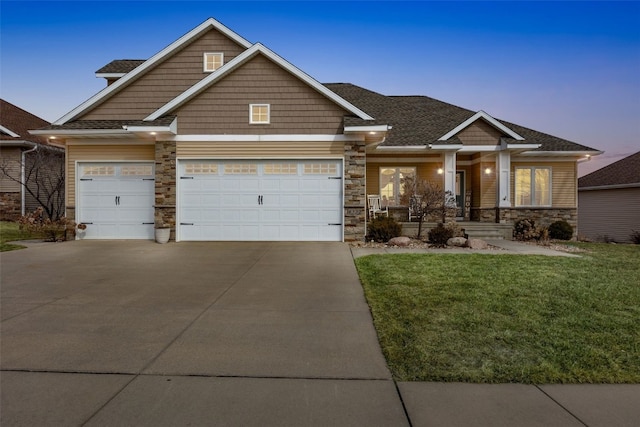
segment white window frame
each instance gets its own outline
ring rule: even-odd
[[[250,104],[249,107],[249,123],[252,124],[270,124],[270,104]],[[264,108],[262,107],[266,107],[266,120],[254,120],[254,108]]]
[[[551,207],[553,203],[552,198],[553,191],[552,190],[553,183],[552,172],[552,168],[548,166],[524,166],[520,167],[516,167],[514,171],[514,191],[515,207]],[[548,204],[536,204],[537,197],[536,196],[536,184],[535,180],[536,174],[536,170],[547,170],[549,182],[548,185]],[[518,174],[518,170],[529,170],[530,178],[530,186],[529,191],[531,204],[521,204],[518,195],[519,184],[517,178]]]
[[[394,191],[393,198],[387,197],[387,201],[381,200],[384,208],[387,204],[390,206],[400,206],[400,201],[402,188],[402,184],[400,174],[400,169],[412,169],[414,178],[417,178],[417,167],[413,166],[393,166],[379,166],[379,193],[382,199],[387,194],[383,194],[383,186],[382,188],[383,178],[382,180],[383,172],[382,174],[383,169],[395,169],[393,180],[393,185]]]
[[[203,71],[206,72],[213,72],[224,65],[224,53],[220,52],[205,52],[203,55]],[[211,56],[219,56],[220,58],[220,65],[217,67],[212,68],[212,69],[208,67],[208,57]]]

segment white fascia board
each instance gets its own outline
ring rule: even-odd
[[[506,149],[515,150],[521,149],[528,150],[533,150],[537,149],[541,147],[541,144],[506,144]]]
[[[172,111],[176,108],[182,105],[226,75],[259,53],[264,55],[271,60],[340,106],[364,120],[373,120],[375,119],[345,100],[305,73],[282,58],[260,43],[256,44],[200,81],[147,117],[143,120],[154,120]]]
[[[294,134],[270,135],[256,135],[252,134],[246,135],[237,134],[235,135],[181,135],[171,136],[167,138],[168,141],[183,142],[288,142],[292,143],[311,142],[337,142],[360,141],[360,138],[343,135],[307,134],[302,134],[298,135]]]
[[[123,130],[115,129],[93,129],[77,130],[38,130],[28,131],[33,135],[56,136],[99,136],[120,135],[128,135],[131,133],[129,131],[122,129]]]
[[[484,111],[480,110],[475,114],[447,133],[437,140],[443,141],[447,140],[461,131],[470,125],[477,120],[481,118],[485,120],[493,126],[513,138],[517,140],[524,140],[524,138],[512,130],[507,127],[491,116]]]
[[[524,152],[519,154],[523,156],[528,156],[532,157],[537,156],[566,157],[572,157],[591,156],[591,157],[603,154],[603,151],[532,151],[528,152]]]
[[[126,73],[95,73],[96,78],[120,78],[126,75]]]
[[[378,146],[374,149],[377,151],[412,151],[410,152],[419,151],[423,151],[428,149],[430,147],[427,145],[413,145],[411,146]]]
[[[344,126],[344,132],[386,132],[392,128],[391,126],[387,125],[373,125],[369,126]]]
[[[126,126],[128,125],[123,126],[123,129],[136,133],[137,132],[149,132],[166,133],[170,133],[176,135],[177,133],[177,117],[167,126],[155,126],[151,125],[147,126]]]
[[[77,117],[109,96],[133,79],[142,74],[155,65],[209,29],[214,28],[221,32],[245,48],[249,48],[252,44],[214,19],[210,18],[184,35],[124,76],[105,88],[89,99],[53,123],[55,125],[61,125]]]
[[[430,148],[434,150],[442,150],[447,151],[449,150],[458,151],[464,148],[465,147],[461,144],[430,144]]]
[[[0,130],[5,133],[12,137],[19,137],[21,136],[12,131],[4,126],[0,125]]]

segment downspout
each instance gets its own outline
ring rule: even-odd
[[[39,145],[28,141],[24,141],[28,145],[33,144],[32,148],[21,153],[21,181],[23,184],[21,190],[21,214],[23,217],[26,213],[26,205],[25,207],[26,199],[26,188],[27,184],[25,181],[25,176],[26,154],[36,151]]]

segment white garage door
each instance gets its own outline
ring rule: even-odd
[[[196,240],[215,241],[222,240],[265,241],[342,241],[342,162],[338,160],[311,160],[307,161],[269,160],[260,161],[248,160],[221,161],[217,160],[181,160],[179,166],[179,239],[190,241]]]
[[[78,189],[77,222],[87,224],[84,238],[95,239],[154,239],[154,163],[79,163],[78,168]]]

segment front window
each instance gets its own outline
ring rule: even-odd
[[[515,206],[551,206],[551,168],[547,167],[524,167],[515,169]]]
[[[382,200],[382,206],[399,206],[401,197],[404,192],[403,179],[409,177],[415,178],[416,174],[416,167],[380,167],[380,193]]]

